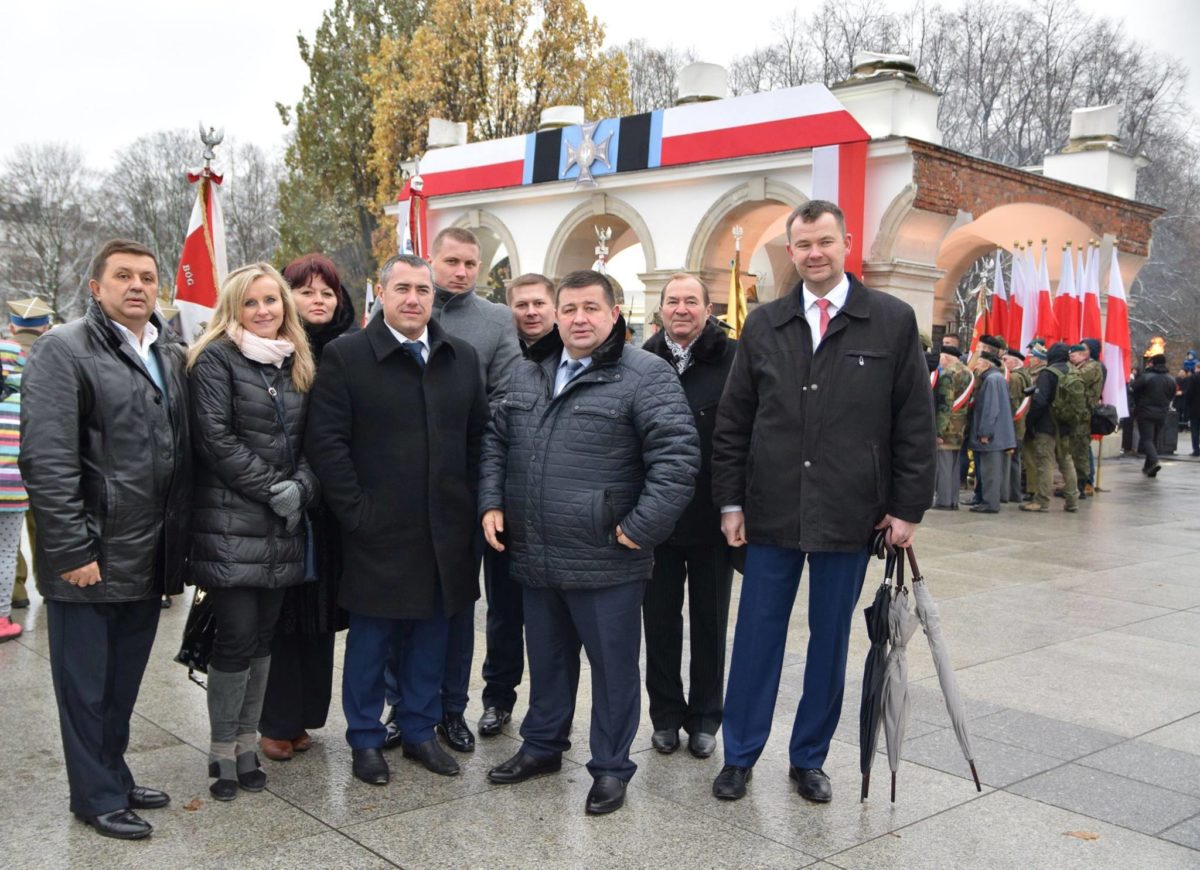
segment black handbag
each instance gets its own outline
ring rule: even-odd
[[[1116,407],[1110,404],[1102,404],[1095,407],[1092,412],[1090,427],[1092,435],[1106,436],[1114,433],[1120,424]]]
[[[173,660],[188,667],[188,678],[205,689],[206,683],[194,675],[197,671],[206,675],[211,658],[216,629],[215,613],[208,595],[203,589],[196,589],[185,624],[180,649]]]

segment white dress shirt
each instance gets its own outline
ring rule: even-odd
[[[411,339],[392,327],[385,321],[385,325],[395,338],[402,346],[407,342],[416,341],[422,345],[422,358],[427,363],[430,353],[430,345],[427,325],[417,339]]]
[[[821,312],[820,307],[816,304],[819,298],[805,286],[802,289],[802,297],[803,313],[809,325],[813,342],[814,353],[822,340],[820,329]],[[823,297],[831,303],[826,307],[830,321],[845,305],[850,287],[848,279],[844,273],[841,281]]]
[[[148,321],[144,326],[141,340],[129,329],[119,322],[110,319],[110,323],[117,329],[119,333],[133,348],[143,362],[149,366],[150,362],[151,348],[158,336],[158,331],[153,322]]]

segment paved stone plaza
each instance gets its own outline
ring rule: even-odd
[[[650,724],[645,711],[634,749],[639,767],[623,811],[597,819],[584,816],[589,687],[585,669],[575,731],[578,740],[560,774],[512,787],[491,786],[485,772],[518,748],[517,727],[480,744],[457,778],[440,778],[392,753],[393,784],[379,789],[352,779],[339,702],[309,752],[283,764],[266,761],[269,789],[223,805],[210,800],[204,768],[208,735],[205,695],[173,661],[187,608],[180,603],[165,613],[138,704],[128,761],[140,782],[170,791],[172,806],[144,814],[156,827],[149,841],[126,843],[100,838],[70,816],[40,600],[17,614],[28,630],[20,640],[0,646],[0,760],[0,865],[11,868],[94,867],[701,867],[938,868],[1003,867],[1156,868],[1200,866],[1200,461],[1169,459],[1156,482],[1141,477],[1136,461],[1105,460],[1102,496],[1082,503],[1078,514],[1022,515],[1009,505],[1000,516],[931,512],[917,539],[917,552],[941,611],[967,707],[984,793],[976,793],[948,722],[922,634],[910,643],[914,706],[895,805],[887,801],[888,759],[877,755],[872,798],[860,804],[856,713],[867,634],[858,618],[843,721],[826,766],[836,791],[833,804],[817,807],[798,799],[788,781],[787,738],[801,683],[806,634],[802,605],[795,611],[775,728],[745,800],[718,803],[708,791],[722,760],[658,755],[649,748]],[[873,565],[863,595],[863,607],[875,592],[879,573]],[[480,713],[476,681],[469,722]],[[484,653],[479,631],[475,674]]]

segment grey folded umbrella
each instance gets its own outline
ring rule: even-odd
[[[965,706],[959,691],[948,648],[941,628],[939,612],[925,581],[918,567],[915,555],[910,547],[906,552],[913,576],[913,590],[916,606],[916,614],[925,632],[951,723],[963,753],[970,767],[977,791],[982,790],[975,764],[975,758],[966,725]]]
[[[893,594],[888,616],[891,650],[887,658],[883,698],[883,726],[891,775],[891,801],[895,803],[896,773],[900,760],[900,753],[909,719],[909,703],[907,645],[920,623],[918,618],[909,607],[909,591],[904,587],[901,577],[900,584]]]

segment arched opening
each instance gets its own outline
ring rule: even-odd
[[[512,236],[503,222],[489,212],[474,209],[455,222],[454,226],[471,230],[479,240],[481,264],[477,280],[476,291],[480,295],[502,304],[506,302],[505,288],[512,279],[521,273],[518,255]]]
[[[556,281],[572,271],[593,268],[597,260],[598,230],[609,233],[605,269],[617,292],[617,301],[634,333],[633,340],[637,345],[644,339],[646,319],[653,314],[646,310],[645,287],[641,275],[655,268],[654,251],[648,228],[638,213],[625,203],[610,196],[599,194],[569,213],[560,225],[547,250],[545,273]]]
[[[730,190],[713,204],[698,226],[689,249],[687,270],[701,273],[709,279],[713,292],[714,310],[718,315],[725,312],[730,282],[729,278],[735,249],[734,227],[741,227],[741,282],[747,293],[750,306],[775,299],[794,285],[797,277],[786,249],[786,218],[797,206],[808,199],[805,195],[789,185],[764,178],[744,183]]]

